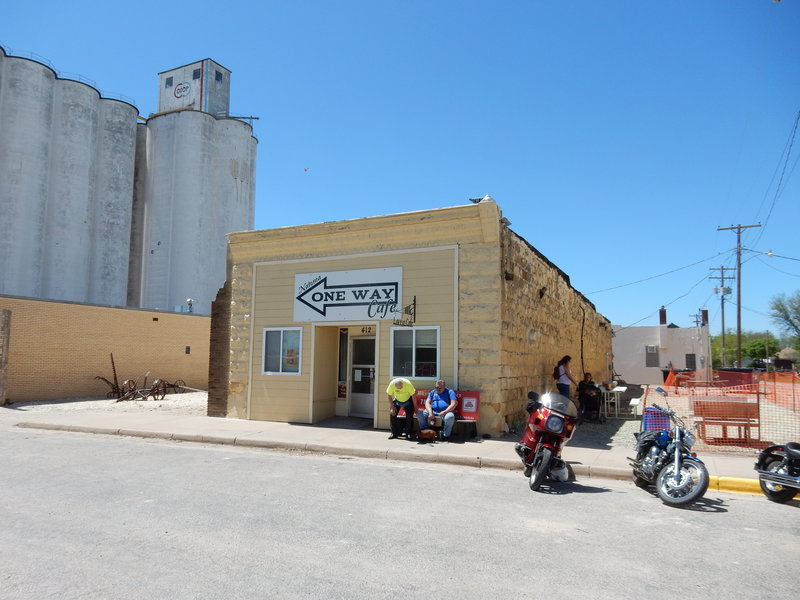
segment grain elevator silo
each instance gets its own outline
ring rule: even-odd
[[[256,142],[249,123],[229,117],[230,71],[209,59],[159,73],[159,111],[140,126],[139,143],[145,142],[145,150],[139,149],[133,210],[133,224],[129,304],[146,308],[170,310],[187,305],[187,299],[192,298],[194,312],[207,314],[218,290],[225,283],[227,233],[253,229],[254,217]]]
[[[60,78],[52,68],[36,60],[9,55],[0,47],[0,230],[0,294],[26,296],[121,306],[126,304],[136,128],[137,109],[127,102],[102,97],[98,90],[84,82]]]

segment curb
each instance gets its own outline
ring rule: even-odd
[[[734,492],[761,495],[763,493],[758,479],[740,478],[717,476],[710,476],[709,488],[719,491]]]
[[[427,455],[404,451],[347,447],[316,443],[252,439],[245,436],[235,437],[201,434],[157,432],[153,431],[28,422],[20,422],[15,425],[22,428],[122,436],[190,442],[307,452],[317,454],[372,458],[431,464],[438,463],[489,469],[516,470],[521,466],[518,460],[499,458],[483,458],[475,456],[445,455]],[[573,478],[630,480],[631,475],[630,468],[585,465],[566,462]],[[757,478],[741,478],[710,475],[709,490],[763,495]]]

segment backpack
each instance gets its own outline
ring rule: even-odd
[[[553,370],[552,376],[554,380],[558,380],[560,377],[559,369],[559,365],[556,365]]]

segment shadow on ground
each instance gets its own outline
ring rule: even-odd
[[[610,418],[602,423],[591,422],[580,424],[567,446],[594,449],[608,449],[614,447],[632,448],[635,444],[634,434],[640,430],[640,420],[637,416],[632,418]],[[522,432],[509,432],[498,438],[499,441],[516,442],[520,440]]]
[[[351,430],[372,429],[373,420],[368,418],[348,417],[337,416],[319,422],[314,424],[296,422],[288,423],[292,426],[303,427],[323,428],[344,429]]]

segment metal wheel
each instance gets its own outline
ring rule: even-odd
[[[766,497],[773,502],[784,503],[789,501],[797,495],[797,491],[791,488],[787,488],[776,483],[765,481],[759,479],[760,486]],[[772,457],[767,460],[764,465],[764,470],[775,473],[787,475],[789,471],[781,459],[777,457]]]
[[[162,400],[165,396],[167,387],[165,382],[161,380],[156,380],[153,384],[152,388],[150,389],[149,396],[156,400]]]
[[[699,461],[684,459],[681,466],[678,481],[674,480],[675,464],[671,462],[662,469],[657,478],[656,485],[657,493],[663,502],[672,506],[685,506],[694,502],[703,496],[709,484],[709,474],[704,464]]]
[[[537,452],[533,462],[533,467],[529,482],[530,488],[533,491],[537,491],[549,472],[552,459],[552,453],[551,449],[542,446]]]
[[[177,393],[183,393],[186,389],[186,383],[182,379],[178,379],[172,384],[173,390]]]

